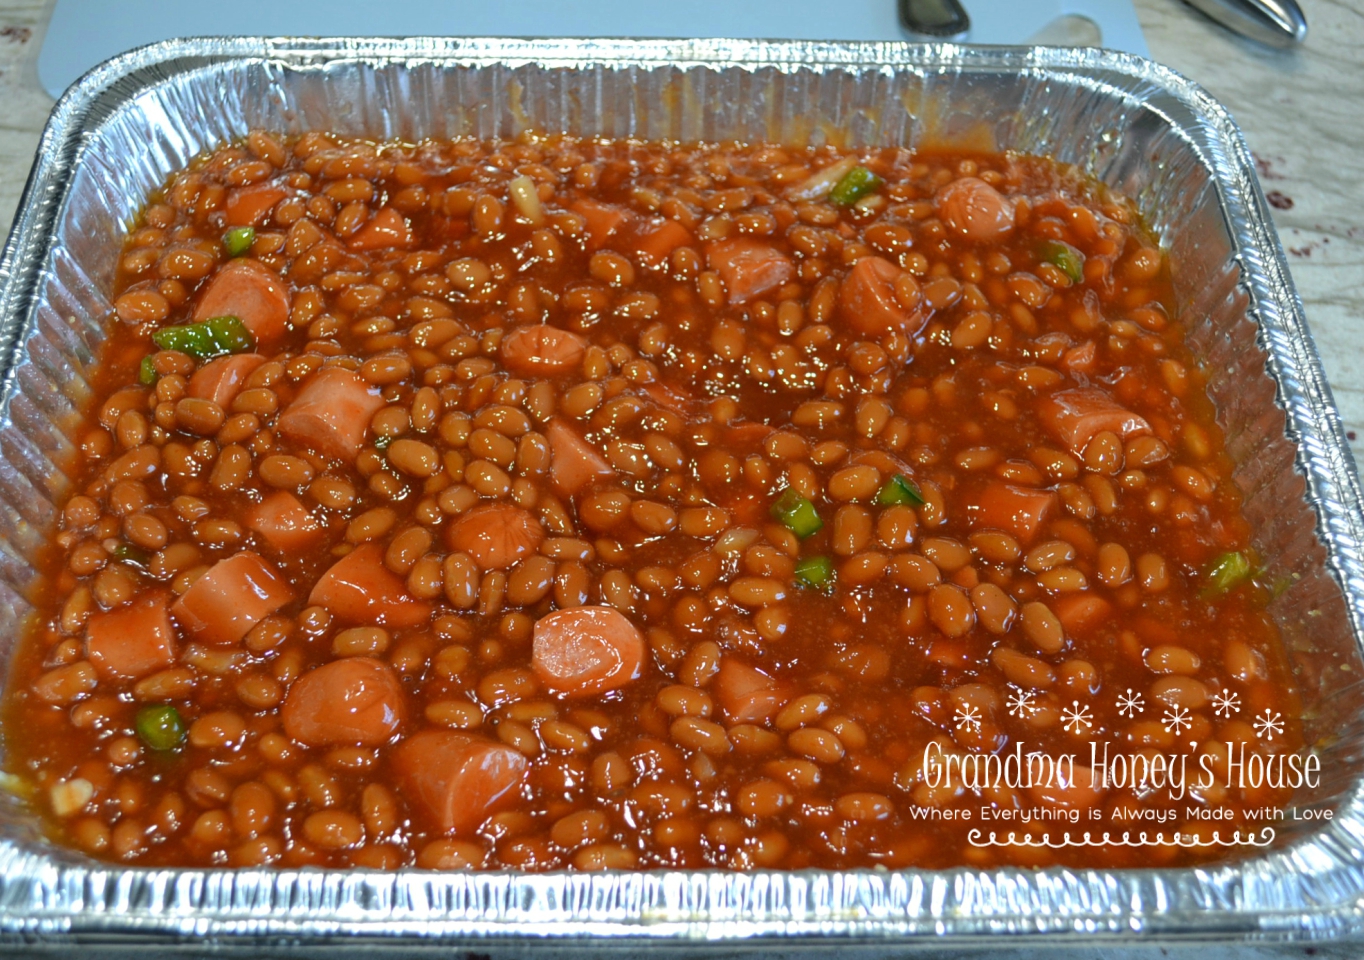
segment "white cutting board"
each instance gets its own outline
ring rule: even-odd
[[[498,36],[521,37],[764,38],[819,40],[917,40],[901,30],[894,0],[530,0],[256,0],[57,0],[37,64],[43,87],[56,97],[88,69],[113,55],[140,45],[175,37],[223,35],[308,36]],[[1145,56],[1147,49],[1131,0],[963,0],[973,23],[968,42],[995,44],[1028,42],[1056,19],[1068,14],[1087,17],[1098,29],[1101,45]]]

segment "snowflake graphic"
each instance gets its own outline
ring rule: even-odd
[[[1144,710],[1145,702],[1141,695],[1128,688],[1125,694],[1119,696],[1117,704],[1120,715],[1131,718]]]
[[[1282,721],[1282,714],[1266,708],[1262,717],[1257,717],[1253,723],[1258,738],[1264,738],[1272,742],[1276,734],[1282,734],[1284,730],[1284,725]]]
[[[1213,697],[1214,712],[1216,716],[1229,717],[1232,713],[1240,711],[1240,696],[1224,687],[1221,692]]]
[[[1093,726],[1092,715],[1089,706],[1081,706],[1076,699],[1069,708],[1063,709],[1061,717],[1063,727],[1076,735]]]
[[[1035,703],[1035,694],[1030,691],[1023,691],[1019,690],[1010,694],[1007,700],[1008,714],[1020,719],[1026,716],[1031,716],[1037,713],[1039,708]]]
[[[954,715],[956,729],[978,732],[981,726],[980,709],[968,703],[960,707]]]
[[[1189,709],[1174,704],[1164,712],[1161,721],[1166,731],[1178,736],[1186,726],[1192,726]]]

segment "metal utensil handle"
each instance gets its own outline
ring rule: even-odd
[[[1186,0],[1184,1],[1235,32],[1272,47],[1287,48],[1301,42],[1307,34],[1307,23],[1303,12],[1296,0]]]

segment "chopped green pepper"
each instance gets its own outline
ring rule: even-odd
[[[209,329],[214,340],[225,353],[243,353],[251,350],[255,344],[254,338],[243,322],[236,316],[227,315],[208,319],[203,322]]]
[[[127,561],[145,567],[150,561],[151,557],[146,551],[134,545],[125,543],[118,543],[111,552],[116,559]]]
[[[382,434],[375,436],[374,447],[380,451],[385,451],[395,438],[389,435]]]
[[[842,206],[851,206],[862,198],[878,189],[884,181],[865,167],[856,166],[841,178],[828,195],[829,202]]]
[[[207,327],[201,323],[187,325],[166,327],[153,332],[152,341],[162,349],[179,351],[200,359],[215,356],[217,352],[217,348]]]
[[[1061,269],[1073,283],[1080,283],[1084,278],[1084,256],[1075,248],[1061,241],[1047,241],[1042,245],[1041,252],[1043,260]]]
[[[148,355],[143,358],[140,364],[138,379],[139,383],[143,385],[152,386],[157,382],[158,376],[154,365],[152,356]]]
[[[255,238],[255,229],[250,226],[232,228],[224,234],[222,241],[228,256],[234,258],[245,254],[251,247]]]
[[[800,559],[794,568],[794,575],[798,583],[803,586],[831,593],[834,585],[835,575],[831,559],[826,556],[810,556]]]
[[[232,353],[247,352],[255,346],[254,338],[241,320],[234,316],[222,316],[187,325],[165,327],[153,333],[152,341],[162,349],[179,351],[201,360]]]
[[[820,530],[823,524],[813,503],[792,488],[786,488],[769,509],[771,516],[780,522],[802,539],[807,538]]]
[[[158,751],[169,751],[178,748],[186,737],[186,728],[177,708],[168,704],[145,706],[137,712],[135,719],[135,728],[140,739],[152,749]]]
[[[916,485],[902,474],[896,474],[883,485],[875,499],[876,504],[880,506],[889,506],[906,504],[913,505],[923,505],[925,501]]]
[[[1253,571],[1249,558],[1241,552],[1229,552],[1218,557],[1209,567],[1205,575],[1205,586],[1204,591],[1206,595],[1219,596],[1227,593],[1251,578]]]

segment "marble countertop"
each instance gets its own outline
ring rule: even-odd
[[[1364,0],[1302,0],[1311,29],[1305,45],[1293,51],[1273,51],[1239,39],[1178,0],[1134,0],[1153,58],[1195,80],[1226,105],[1239,123],[1253,153],[1314,336],[1356,455],[1364,438],[1364,192],[1364,53]],[[53,100],[39,86],[36,61],[52,0],[0,0],[0,143],[0,231],[8,231]],[[1364,947],[1341,945],[1297,949],[1246,946],[1227,950],[1211,944],[1150,951],[1111,947],[1083,955],[1117,958],[1168,956],[1218,960],[1222,957],[1261,958],[1287,956],[1358,957]],[[1009,952],[1018,960],[1083,954],[1049,948]]]

